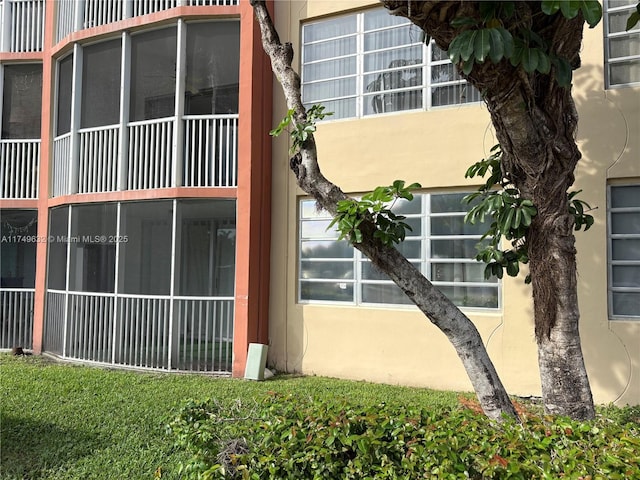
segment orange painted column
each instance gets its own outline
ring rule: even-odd
[[[272,75],[269,61],[262,48],[259,28],[248,0],[241,0],[239,107],[236,257],[236,274],[233,377],[243,377],[249,343],[268,343],[269,279],[271,226],[271,140],[268,133],[271,128],[272,110]]]
[[[43,342],[46,295],[46,276],[48,241],[48,205],[52,139],[53,134],[52,115],[54,92],[54,65],[50,54],[53,43],[55,24],[55,2],[46,1],[45,6],[45,27],[43,49],[43,66],[41,142],[38,195],[38,241],[36,251],[36,269],[35,278],[33,344],[34,353],[38,354],[42,352]]]

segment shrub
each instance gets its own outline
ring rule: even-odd
[[[618,416],[619,422],[602,417],[593,422],[581,423],[562,418],[526,416],[521,425],[511,421],[498,425],[470,410],[450,409],[433,412],[403,406],[380,404],[374,407],[352,406],[344,400],[320,401],[304,397],[272,394],[258,403],[225,405],[215,401],[187,402],[168,426],[178,448],[188,449],[193,458],[181,467],[181,472],[189,478],[278,479],[331,479],[502,478],[525,479],[533,478],[612,479],[640,478],[638,415]]]

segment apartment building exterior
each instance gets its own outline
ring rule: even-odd
[[[67,359],[125,367],[172,371],[194,371],[243,376],[249,342],[269,344],[269,364],[278,370],[438,388],[470,390],[470,383],[451,345],[383,274],[327,227],[329,219],[297,186],[289,171],[287,138],[270,139],[268,132],[287,111],[264,54],[248,0],[3,0],[0,4],[0,80],[2,87],[0,151],[2,262],[0,349],[21,346]],[[293,42],[305,104],[321,103],[334,114],[318,126],[317,139],[323,173],[350,194],[357,195],[400,178],[423,185],[414,201],[396,206],[413,228],[400,249],[475,322],[509,392],[536,396],[540,392],[529,287],[520,279],[485,280],[482,266],[473,259],[483,226],[464,225],[462,197],[479,186],[463,176],[469,165],[486,155],[496,141],[480,94],[460,79],[444,52],[424,40],[420,31],[401,18],[391,17],[375,1],[274,1],[274,18],[282,39]],[[597,402],[640,403],[640,29],[623,31],[632,1],[608,2],[602,24],[585,32],[581,69],[574,73],[574,94],[580,117],[578,141],[583,154],[575,185],[592,207],[596,223],[588,233],[577,232],[581,329],[585,359]]]

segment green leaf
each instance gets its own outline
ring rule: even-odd
[[[485,58],[489,54],[491,46],[490,43],[490,29],[478,29],[475,39],[474,48],[474,54],[475,58],[478,63],[484,62]]]
[[[541,2],[541,10],[547,15],[552,15],[556,13],[560,8],[561,1],[557,0],[546,0]]]
[[[538,64],[537,69],[540,73],[547,74],[550,72],[551,66],[551,62],[549,56],[544,52],[540,50],[538,50]]]
[[[535,71],[538,65],[538,54],[539,50],[536,48],[531,48],[525,47],[523,51],[522,60],[522,64],[523,68],[527,73],[531,73]]]
[[[462,71],[465,75],[467,75],[472,71],[474,63],[474,59],[473,58],[467,59],[469,60],[464,61]]]
[[[564,17],[570,19],[574,18],[577,15],[581,8],[581,1],[577,0],[564,0],[560,2],[560,9]]]
[[[459,35],[463,37],[462,44],[460,51],[460,56],[463,61],[468,61],[472,56],[474,52],[475,46],[475,39],[477,34],[477,30],[472,31],[466,31]]]
[[[556,79],[559,85],[563,87],[567,88],[571,86],[572,73],[572,69],[570,63],[566,59],[559,57],[550,57],[552,63],[556,69]]]
[[[513,55],[514,49],[514,44],[513,37],[509,31],[502,27],[497,29],[502,37],[503,42],[504,56],[505,58],[509,58]]]
[[[628,31],[635,27],[635,26],[639,21],[640,23],[640,11],[635,11],[637,12],[633,12],[627,20],[626,29],[626,31]],[[639,7],[640,9],[640,5],[639,3]]]
[[[602,7],[599,1],[593,0],[582,0],[580,8],[584,17],[590,28],[594,28],[599,22],[602,17]]]
[[[504,56],[504,42],[503,38],[498,29],[492,28],[487,30],[489,33],[489,57],[493,63],[498,63]]]

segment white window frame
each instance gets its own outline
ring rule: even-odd
[[[628,292],[640,294],[640,287],[615,287],[612,285],[613,277],[613,267],[618,265],[631,266],[635,266],[640,270],[640,259],[636,260],[613,260],[613,240],[618,239],[640,239],[640,233],[636,234],[616,234],[612,233],[612,217],[617,213],[637,213],[640,217],[640,203],[635,207],[630,207],[612,208],[612,190],[617,187],[632,186],[640,186],[640,182],[633,183],[618,183],[607,186],[607,267],[608,279],[607,286],[608,312],[610,320],[629,320],[636,321],[640,320],[640,309],[637,315],[622,315],[614,313],[613,308],[613,296],[615,292]]]
[[[458,86],[472,88],[477,96],[481,95],[461,77],[436,83],[432,79],[432,67],[451,63],[448,59],[438,60],[432,60],[432,51],[436,47],[432,40],[426,44],[418,39],[422,34],[420,29],[407,20],[401,28],[407,28],[409,39],[411,34],[416,37],[416,41],[409,41],[400,46],[407,48],[421,46],[423,60],[421,64],[415,64],[414,68],[422,70],[422,86],[413,86],[380,90],[391,94],[415,91],[422,91],[422,104],[414,108],[400,109],[387,112],[365,113],[365,102],[369,102],[374,95],[366,91],[365,76],[377,73],[399,71],[409,69],[405,67],[398,67],[364,72],[364,62],[365,54],[377,53],[394,50],[400,47],[395,46],[365,51],[364,40],[366,34],[396,29],[398,25],[380,27],[365,31],[364,22],[365,14],[372,11],[372,9],[362,11],[320,20],[303,24],[301,31],[301,58],[302,98],[304,98],[305,86],[327,81],[348,78],[356,78],[356,89],[355,94],[313,99],[306,106],[355,98],[356,102],[356,111],[354,116],[347,116],[338,118],[328,117],[324,121],[369,117],[379,115],[395,114],[404,112],[429,110],[436,108],[458,107],[464,105],[477,105],[481,100],[457,102],[444,105],[432,106],[432,96],[434,89],[449,86]],[[316,25],[348,16],[356,16],[356,32],[305,43],[304,38],[304,29],[309,26]],[[352,74],[323,78],[319,80],[305,81],[305,66],[349,57],[356,57],[356,73]],[[345,55],[325,58],[307,62],[305,58],[305,46],[341,39],[349,37],[356,37],[356,52]]]
[[[640,61],[640,55],[631,55],[623,57],[611,58],[610,49],[610,39],[618,39],[640,34],[640,22],[632,30],[628,31],[611,32],[609,26],[609,14],[623,12],[627,11],[629,17],[636,8],[636,2],[630,0],[630,4],[625,6],[609,7],[609,0],[604,0],[603,18],[604,40],[605,88],[609,89],[612,88],[626,87],[640,84],[640,78],[636,81],[628,83],[612,84],[611,81],[610,68],[612,65],[619,64],[631,61]]]
[[[301,198],[298,203],[299,208],[298,221],[299,228],[298,237],[297,276],[297,302],[301,304],[313,304],[351,306],[382,307],[396,309],[417,308],[411,302],[403,303],[377,303],[364,301],[362,291],[364,285],[387,285],[397,288],[392,280],[383,280],[365,279],[363,273],[363,265],[369,262],[368,258],[353,247],[353,257],[333,258],[302,258],[302,241],[337,240],[339,235],[335,228],[332,234],[329,230],[326,235],[313,237],[303,237],[301,223],[305,220],[323,220],[329,223],[332,217],[325,211],[316,211],[313,217],[304,216],[303,202],[315,203],[311,198]],[[418,218],[421,224],[421,233],[416,235],[407,231],[407,241],[415,241],[420,243],[420,258],[409,258],[422,272],[426,278],[431,279],[431,266],[440,263],[450,263],[481,264],[473,258],[432,258],[431,249],[431,240],[476,240],[480,243],[481,235],[432,235],[431,230],[431,219],[439,217],[465,216],[462,205],[461,212],[431,213],[431,197],[442,194],[464,192],[430,192],[416,194],[413,202],[420,202],[420,213],[404,214],[407,219]],[[321,283],[332,282],[353,286],[352,301],[302,299],[302,283]],[[335,261],[353,264],[353,278],[349,279],[320,278],[302,279],[302,262],[335,262]],[[431,281],[437,287],[474,287],[497,288],[497,307],[460,306],[463,310],[496,312],[502,309],[502,282],[498,279],[494,282],[475,282]]]

